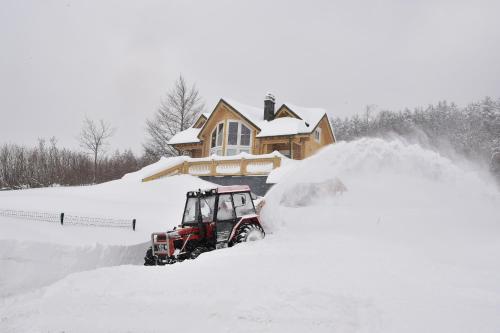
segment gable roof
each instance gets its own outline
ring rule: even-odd
[[[260,129],[258,125],[258,120],[257,116],[258,108],[250,106],[233,101],[230,103],[225,100],[221,98],[212,111],[206,121],[200,129],[198,136],[199,137],[207,125],[218,109],[219,105],[223,104],[229,107],[230,111],[235,113],[245,120],[251,125],[255,127],[258,131]]]
[[[207,119],[203,126],[197,129],[191,128],[178,133],[170,139],[169,144],[191,143],[200,142],[199,136],[208,123],[220,104],[223,103],[240,116],[246,120],[258,130],[257,137],[285,136],[301,134],[310,134],[316,127],[324,116],[326,116],[326,110],[319,108],[314,108],[302,107],[287,103],[280,106],[274,114],[278,114],[284,108],[296,118],[286,117],[276,118],[270,121],[264,120],[264,112],[263,108],[251,106],[229,99],[225,99],[221,98],[216,105],[211,113],[205,113],[203,114]]]
[[[238,102],[231,99],[220,99],[238,112],[240,114],[258,128],[259,128],[258,123],[263,120],[263,108],[253,107],[255,106],[249,106]]]

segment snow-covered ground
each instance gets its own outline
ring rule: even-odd
[[[272,177],[280,182],[266,196],[263,218],[268,235],[265,240],[203,254],[198,259],[164,267],[140,266],[149,231],[166,229],[178,223],[186,190],[209,185],[193,177],[176,176],[145,184],[126,179],[93,187],[44,189],[0,193],[0,208],[27,208],[59,211],[62,203],[68,211],[84,214],[93,208],[97,216],[138,218],[138,231],[56,225],[47,223],[0,220],[0,331],[133,332],[183,331],[290,332],[500,332],[500,194],[492,183],[438,155],[414,145],[370,139],[349,143],[339,143],[323,150],[312,158],[275,172]],[[340,196],[318,187],[338,176],[349,190]]]
[[[39,189],[0,192],[0,209],[73,214],[82,216],[133,219],[137,219],[136,232],[130,229],[92,227],[33,221],[29,221],[0,217],[0,297],[26,292],[54,282],[71,273],[100,267],[127,264],[142,264],[145,251],[148,246],[147,242],[152,232],[169,229],[179,224],[184,206],[186,192],[193,189],[213,187],[213,184],[190,176],[182,175],[145,183],[131,177],[94,186],[70,187],[58,187]]]

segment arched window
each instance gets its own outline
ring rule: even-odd
[[[238,121],[234,121],[230,120],[228,123],[228,133],[226,151],[226,155],[229,156],[238,154],[242,152],[251,153],[252,130],[248,127],[242,123]]]
[[[223,141],[223,135],[224,123],[220,122],[222,123],[217,124],[211,135],[210,155],[223,155],[223,149],[222,151]]]

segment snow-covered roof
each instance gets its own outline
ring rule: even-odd
[[[220,99],[228,104],[257,127],[260,131],[256,137],[280,136],[285,135],[306,134],[311,133],[322,118],[326,113],[325,109],[317,108],[313,108],[297,106],[289,103],[284,103],[281,107],[276,109],[276,111],[285,106],[302,119],[287,117],[283,117],[274,119],[270,121],[264,120],[264,111],[262,107],[255,107],[244,104],[231,99]],[[175,135],[168,143],[170,144],[193,143],[201,142],[198,137],[201,129],[190,128]],[[211,116],[212,112],[201,114],[208,119]]]
[[[306,125],[304,120],[288,117],[281,117],[283,118],[278,118],[271,121],[263,121],[259,122],[259,126],[261,130],[256,137],[282,136],[280,135],[293,135],[301,133],[310,133],[311,129]]]
[[[285,103],[284,105],[294,112],[297,115],[305,121],[312,127],[309,132],[318,124],[322,117],[326,114],[326,110],[325,110],[321,108],[314,108],[297,106],[289,103]]]
[[[201,129],[202,128],[195,128],[191,127],[174,135],[168,142],[168,144],[172,144],[191,143],[199,143],[198,135]]]
[[[263,121],[263,112],[264,114],[263,108],[262,108],[251,106],[246,105],[233,100],[224,98],[225,103],[226,102],[230,105],[240,113],[246,118],[256,125],[257,125],[257,127],[259,122]]]

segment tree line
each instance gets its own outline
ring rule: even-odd
[[[500,99],[495,100],[487,96],[480,101],[471,103],[463,107],[459,107],[455,104],[444,101],[422,108],[406,109],[398,111],[383,110],[374,115],[373,107],[367,107],[364,114],[342,119],[338,117],[331,119],[332,124],[337,140],[349,141],[363,137],[385,137],[396,135],[438,150],[445,153],[451,152],[460,154],[470,159],[491,162],[495,154],[500,153]]]
[[[57,139],[53,138],[48,141],[41,138],[35,147],[29,147],[13,144],[3,144],[0,148],[0,189],[14,189],[44,187],[57,185],[66,186],[99,183],[121,178],[124,174],[135,171],[152,162],[144,157],[136,157],[131,150],[117,151],[111,155],[102,157],[98,160],[96,168],[94,168],[94,157],[85,153],[57,147]]]

